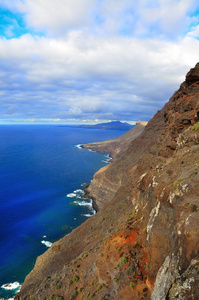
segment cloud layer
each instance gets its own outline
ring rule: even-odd
[[[11,12],[15,17],[24,21],[24,27],[29,33],[18,36],[12,36],[12,27],[5,27],[5,33],[0,40],[0,110],[2,119],[47,119],[80,119],[121,120],[132,121],[140,119],[148,121],[156,111],[162,107],[183,80],[187,71],[197,63],[199,54],[197,2],[188,0],[177,1],[151,1],[87,0],[78,1],[60,0],[33,0],[10,0],[4,1],[0,0],[0,7]]]

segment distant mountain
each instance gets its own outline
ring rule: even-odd
[[[133,125],[128,124],[130,123],[124,122],[125,123],[118,121],[112,121],[114,122],[100,123],[102,124],[90,125],[81,125],[78,127],[82,128],[95,129],[112,130],[116,130],[127,131],[133,128],[135,126]]]

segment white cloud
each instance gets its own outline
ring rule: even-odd
[[[143,118],[148,119],[164,104],[183,80],[185,75],[189,68],[194,66],[198,59],[199,47],[199,41],[187,36],[175,43],[156,40],[143,40],[128,38],[116,37],[109,39],[86,36],[80,32],[69,35],[67,40],[58,40],[43,38],[34,38],[29,35],[24,36],[19,39],[0,40],[0,64],[1,68],[0,77],[3,95],[0,95],[0,107],[2,112],[17,115],[22,114],[34,117],[70,118],[103,119],[125,119],[129,120],[136,119],[136,115],[143,114]]]
[[[15,12],[23,14],[26,23],[29,28],[46,33],[51,36],[60,36],[64,37],[69,31],[79,29],[84,30],[85,34],[90,33],[101,35],[126,34],[138,37],[149,36],[157,36],[169,38],[176,38],[187,31],[187,28],[194,24],[195,20],[193,13],[199,6],[197,0],[143,0],[89,0],[56,0],[0,0],[0,5],[9,9]]]
[[[2,91],[0,95],[0,110],[4,116],[9,115],[19,117],[62,119],[111,119],[136,120],[136,118],[147,120],[164,104],[183,80],[186,72],[198,62],[199,42],[196,38],[198,34],[198,18],[193,13],[198,4],[196,0],[159,0],[155,1],[143,0],[138,1],[134,0],[80,0],[47,0],[0,0],[0,5],[8,8],[14,12],[22,13],[27,25],[36,30],[47,32],[46,36],[40,37],[29,34],[8,40],[4,38],[0,39],[0,83]],[[7,32],[11,37],[14,29],[8,26]]]
[[[33,28],[37,30],[43,31],[55,35],[62,35],[69,31],[72,28],[76,28],[82,26],[87,26],[90,24],[91,14],[94,2],[93,0],[72,0],[56,0],[58,1],[50,0],[5,0],[0,0],[0,5],[1,5],[15,12],[22,13],[24,16],[26,23],[29,28]]]

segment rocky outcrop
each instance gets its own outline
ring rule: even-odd
[[[98,213],[62,239],[54,244],[48,251],[38,258],[34,269],[27,277],[20,292],[14,299],[20,300],[31,299],[63,299],[113,299],[117,300],[148,299],[197,299],[199,293],[198,276],[198,260],[199,238],[198,230],[199,204],[199,75],[199,63],[187,75],[185,81],[170,99],[163,109],[156,114],[137,138],[129,144],[128,148],[122,155],[96,174],[88,189],[89,193],[95,198],[100,209]]]
[[[186,271],[180,276],[176,276],[175,280],[171,287],[169,291],[169,299],[172,300],[178,299],[185,300],[197,300],[198,298],[199,275],[199,259],[193,259],[190,264]]]

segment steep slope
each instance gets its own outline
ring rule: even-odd
[[[111,154],[112,158],[115,158],[121,156],[127,149],[130,143],[141,134],[145,127],[147,123],[148,122],[137,121],[136,126],[124,134],[117,138],[110,140],[109,140],[102,142],[91,143],[83,145],[82,144],[82,148],[90,149],[101,152],[106,152]]]
[[[199,179],[199,63],[186,75],[186,80],[161,111],[156,114],[139,137],[130,144],[128,150],[118,159],[97,173],[88,191],[95,199],[100,209],[98,213],[72,232],[56,243],[45,253],[38,258],[34,269],[27,277],[21,291],[14,299],[51,299],[55,300],[82,299],[113,299],[118,300],[147,299],[157,300],[166,299],[198,299],[199,289],[198,281],[199,275],[199,261],[198,257],[199,241],[198,229]]]
[[[116,193],[119,188],[128,181],[130,177],[131,169],[133,170],[138,162],[140,157],[149,150],[152,145],[153,145],[163,129],[165,124],[164,119],[164,109],[157,112],[151,121],[147,125],[144,131],[135,139],[129,144],[129,147],[125,153],[114,162],[102,168],[97,172],[95,174],[93,180],[86,191],[86,194],[95,201],[98,208],[100,209],[103,205],[111,200]]]

